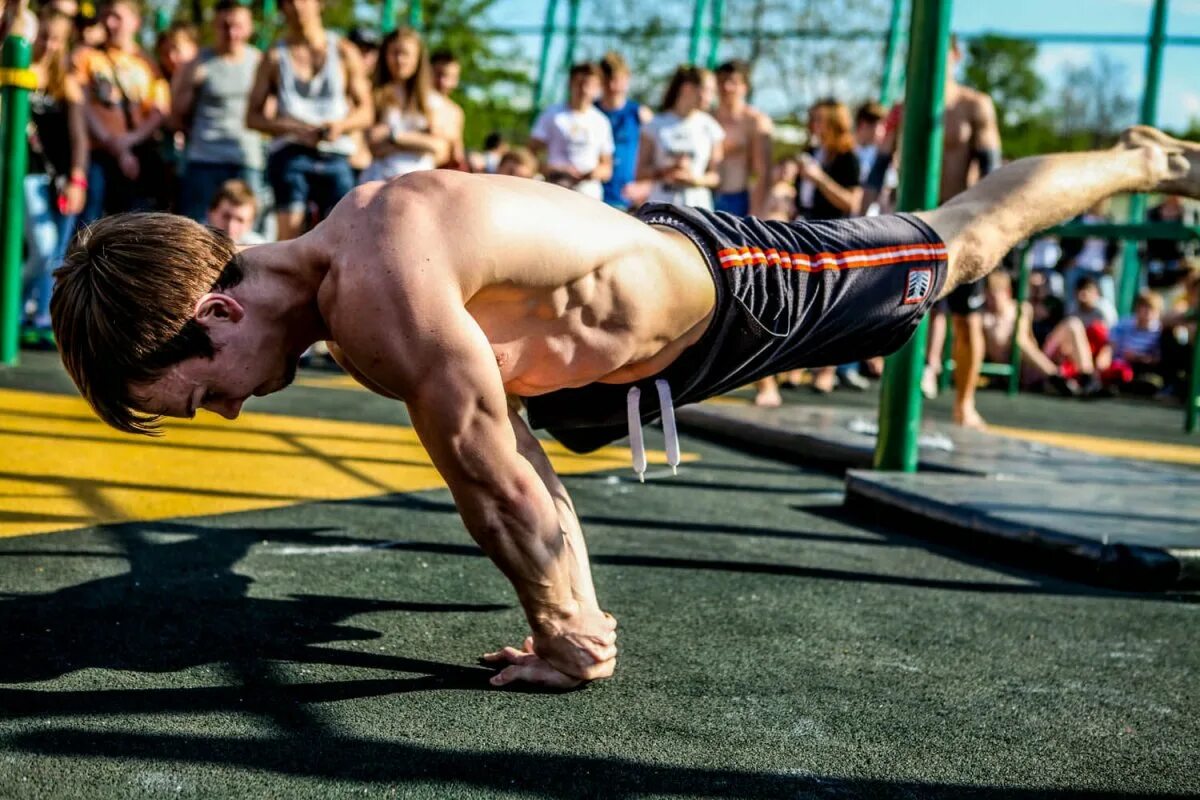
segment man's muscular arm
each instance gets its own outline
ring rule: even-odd
[[[521,420],[510,413],[494,354],[482,331],[464,308],[458,287],[445,279],[446,271],[415,265],[401,286],[382,298],[379,291],[357,290],[361,297],[339,301],[341,308],[356,308],[355,318],[400,320],[396,327],[366,326],[354,320],[333,332],[344,354],[370,382],[406,401],[416,432],[451,490],[465,525],[475,540],[514,585],[531,627],[535,654],[557,670],[579,681],[609,676],[615,665],[615,624],[599,610],[593,594],[581,537],[560,514],[557,502],[529,455],[528,431],[513,428]],[[515,677],[562,685],[573,685],[539,669],[518,671]]]

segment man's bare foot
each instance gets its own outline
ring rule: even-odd
[[[1146,125],[1137,125],[1126,129],[1120,136],[1120,146],[1128,148],[1148,147],[1162,152],[1166,158],[1165,174],[1153,190],[1157,192],[1182,195],[1200,199],[1200,144],[1177,139],[1168,135],[1157,129]]]
[[[832,367],[826,367],[814,371],[811,387],[813,391],[819,394],[829,394],[836,388],[837,382],[836,370]]]
[[[782,406],[782,398],[777,385],[772,381],[769,386],[759,386],[754,402],[756,406],[764,408],[776,408]]]
[[[953,413],[953,420],[956,425],[970,429],[983,431],[987,429],[987,423],[973,406],[964,408],[955,406]]]

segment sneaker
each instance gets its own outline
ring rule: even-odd
[[[870,381],[857,370],[848,370],[839,375],[841,385],[846,388],[861,392],[867,390],[870,386]]]
[[[927,365],[923,372],[920,387],[922,394],[926,400],[934,400],[938,395],[938,377],[934,369]]]

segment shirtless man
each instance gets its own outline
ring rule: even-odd
[[[433,170],[356,188],[316,229],[294,240],[239,251],[224,235],[177,215],[151,214],[109,216],[78,235],[57,275],[51,314],[66,370],[100,418],[122,431],[146,433],[160,416],[191,417],[199,407],[234,419],[247,399],[287,387],[303,350],[321,339],[364,387],[407,404],[414,428],[449,487],[469,532],[514,586],[532,631],[521,649],[507,647],[488,656],[502,666],[492,684],[520,681],[563,687],[613,674],[617,626],[597,601],[578,517],[531,428],[544,428],[580,452],[609,443],[659,416],[660,407],[691,403],[785,369],[844,362],[893,351],[904,343],[936,299],[987,274],[1016,242],[1117,192],[1170,192],[1200,197],[1200,147],[1137,127],[1110,150],[1027,158],[1006,167],[934,211],[821,223],[766,222],[688,208],[649,204],[633,217],[566,189],[521,179]]]
[[[973,185],[1000,165],[1000,136],[993,102],[988,95],[957,83],[954,74],[963,54],[957,38],[952,38],[947,64],[945,93],[943,153],[939,202],[944,203]],[[985,347],[981,313],[984,302],[984,287],[981,280],[959,288],[946,299],[953,322],[956,396],[953,411],[954,423],[973,428],[987,427],[976,409],[975,399]],[[887,167],[892,163],[892,158],[881,153],[896,153],[900,139],[899,124],[893,124],[868,179],[868,193],[863,206],[868,206],[881,187]],[[929,365],[923,387],[928,395],[930,383],[936,392],[936,374],[940,369],[945,330],[943,317],[935,313],[929,344]]]
[[[459,85],[461,74],[461,65],[455,56],[449,50],[440,50],[433,53],[430,61],[433,74],[433,88],[444,101],[441,106],[444,114],[442,129],[448,131],[451,138],[451,146],[447,161],[439,166],[455,169],[468,170],[468,164],[464,142],[465,114],[461,106],[451,98],[451,94]]]
[[[749,66],[746,62],[736,60],[723,63],[716,71],[718,90],[718,106],[715,116],[725,132],[724,156],[718,167],[720,179],[715,199],[715,209],[741,216],[763,216],[770,187],[773,125],[770,117],[745,102],[750,91]]]

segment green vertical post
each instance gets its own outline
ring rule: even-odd
[[[27,165],[26,131],[29,117],[29,94],[33,86],[32,74],[28,71],[31,61],[31,45],[22,37],[10,36],[4,41],[0,62],[4,69],[4,77],[0,82],[0,204],[0,301],[0,365],[15,366],[18,362],[21,313],[22,253],[25,214],[23,186]]]
[[[392,33],[396,28],[397,13],[396,0],[383,0],[381,11],[380,24],[380,32],[385,35]]]
[[[709,70],[715,70],[718,64],[720,47],[720,40],[723,30],[724,0],[712,0],[710,23],[708,34],[709,45],[708,66]]]
[[[890,18],[888,36],[886,40],[880,92],[880,103],[886,107],[890,105],[893,98],[895,81],[894,72],[894,67],[901,40],[902,28],[902,16],[904,0],[893,0]]]
[[[277,4],[276,0],[263,0],[262,5],[262,17],[257,39],[259,48],[265,50],[270,46],[273,40],[274,27],[277,14]]]
[[[407,25],[414,30],[421,31],[424,25],[423,12],[423,5],[421,0],[410,0],[408,8],[408,14]]]
[[[933,208],[938,204],[941,175],[944,95],[952,2],[948,0],[913,0],[908,41],[907,82],[901,149],[900,178],[897,201],[898,211],[912,211]],[[926,317],[908,342],[887,360],[882,385],[878,438],[874,461],[876,469],[915,471],[918,463],[918,439],[922,401],[920,383],[925,357],[928,321]]]
[[[575,63],[577,40],[578,42],[578,23],[581,0],[568,0],[568,13],[567,36],[565,55],[565,65],[567,71]]]
[[[542,39],[538,73],[535,85],[532,107],[532,115],[535,116],[540,112],[544,98],[549,69],[549,58],[554,35],[554,30],[558,0],[547,0],[543,26]]]
[[[703,33],[703,17],[705,8],[707,3],[706,0],[695,0],[693,8],[693,13],[690,36],[688,63],[694,65],[699,63],[699,58],[700,44]]]
[[[171,14],[168,8],[163,5],[159,5],[155,11],[155,29],[156,33],[160,34],[167,30],[171,21]],[[199,25],[202,20],[196,20],[195,24]]]
[[[1146,74],[1139,119],[1142,124],[1153,125],[1157,123],[1158,98],[1161,82],[1162,58],[1167,20],[1168,0],[1155,0],[1152,12],[1150,28],[1147,39]],[[1141,266],[1138,251],[1138,241],[1126,239],[1123,250],[1123,257],[1118,294],[1118,311],[1123,315],[1131,312],[1134,299],[1139,288]],[[1137,194],[1130,198],[1128,217],[1129,223],[1138,224],[1145,221],[1146,207],[1146,195]]]

